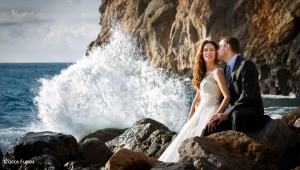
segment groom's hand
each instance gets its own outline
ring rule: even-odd
[[[216,121],[218,126],[221,122],[228,120],[228,116],[227,116],[223,113],[218,113],[213,116],[212,117],[210,120],[211,121]]]
[[[209,121],[206,125],[205,129],[209,132],[213,132],[216,131],[216,122],[214,121]]]

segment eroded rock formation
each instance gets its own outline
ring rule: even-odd
[[[137,38],[138,45],[142,53],[146,54],[150,63],[154,67],[162,67],[171,75],[175,77],[192,77],[192,70],[194,57],[201,42],[205,39],[212,39],[218,42],[220,37],[227,35],[234,36],[240,40],[241,46],[241,55],[252,60],[256,65],[260,73],[260,84],[262,88],[262,93],[267,94],[282,94],[287,95],[291,93],[299,95],[300,85],[300,33],[300,1],[294,0],[291,1],[279,0],[264,1],[258,0],[249,1],[245,0],[231,0],[227,1],[219,0],[159,0],[151,1],[142,0],[138,1],[132,0],[103,0],[99,10],[101,16],[100,20],[101,30],[96,40],[90,43],[88,49],[101,44],[109,42],[111,31],[117,21],[122,25],[121,28],[125,33]]]

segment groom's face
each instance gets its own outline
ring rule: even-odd
[[[224,59],[226,55],[226,45],[228,44],[226,44],[224,39],[220,41],[219,44],[218,54],[217,59],[220,60],[224,61]]]

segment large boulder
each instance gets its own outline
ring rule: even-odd
[[[143,125],[134,126],[125,131],[123,134],[110,141],[106,142],[106,145],[110,148],[112,153],[115,153],[118,149],[123,148],[125,148],[133,151],[134,150],[138,148],[139,148],[140,144],[148,138],[156,129],[153,129],[150,124],[141,124]]]
[[[115,153],[118,149],[123,148],[125,148],[133,151],[134,150],[140,150],[140,146],[142,142],[149,138],[152,133],[157,130],[161,130],[161,128],[165,129],[169,129],[162,124],[154,120],[147,120],[146,124],[142,123],[138,123],[138,122],[142,122],[144,121],[139,121],[132,127],[128,129],[121,135],[110,141],[106,142],[106,145],[110,148],[112,153]]]
[[[165,125],[150,118],[143,118],[139,120],[134,123],[133,126],[142,125],[142,124],[146,124],[150,123],[153,128],[166,131],[170,131],[169,130]]]
[[[104,142],[110,141],[111,140],[125,132],[127,129],[108,128],[100,130],[99,130],[84,137],[84,138],[80,140],[79,144],[81,144],[88,138],[97,138],[103,141]]]
[[[281,119],[283,119],[281,120],[285,122],[283,123],[285,123],[289,126],[294,126],[298,118],[299,119],[300,117],[300,107],[297,108],[289,112],[284,114]]]
[[[111,155],[110,149],[107,147],[103,141],[97,138],[87,138],[80,146],[79,150],[77,154],[77,159],[80,163],[85,165],[94,164],[105,164],[109,159]]]
[[[244,134],[239,132],[231,131],[223,131],[225,132],[216,133],[211,135],[207,137],[195,137],[184,140],[179,148],[180,159],[179,162],[192,163],[198,169],[228,169],[232,170],[249,169],[274,170],[280,170],[280,161],[275,152],[270,148],[263,145],[248,137]]]
[[[170,144],[172,142],[173,136],[177,134],[177,133],[171,131],[159,130],[155,130],[146,141],[142,142],[141,147],[140,145],[140,150],[148,156],[150,157],[159,158],[165,150]]]
[[[282,166],[282,168],[287,169],[289,169],[300,165],[300,136],[298,135],[287,126],[282,120],[278,119],[274,120],[272,120],[266,125],[261,129],[258,130],[251,133],[246,134],[260,143],[271,148],[277,153],[280,158]]]
[[[31,132],[27,133],[21,137],[16,139],[12,145],[9,148],[4,158],[9,161],[24,160],[29,160],[34,157],[46,154],[51,156],[55,158],[61,165],[69,161],[75,160],[77,151],[78,151],[79,145],[74,137],[70,135],[66,135],[61,133],[57,133],[45,131],[46,132]],[[3,164],[4,169],[17,169],[21,164]]]
[[[159,162],[159,161],[153,158],[148,157],[148,156],[141,152],[129,151],[131,150],[125,149],[120,149],[110,158],[105,167],[105,170],[117,170],[121,169],[128,170],[134,170],[132,169],[139,170],[150,170],[153,165]]]
[[[174,162],[166,162],[168,163],[162,162],[164,163],[160,163],[153,165],[155,166],[152,166],[151,170],[196,170],[196,169],[193,164],[188,163]]]
[[[160,67],[169,72],[171,76],[192,77],[192,69],[195,55],[201,42],[205,39],[211,39],[218,41],[220,37],[228,35],[237,37],[240,41],[241,51],[241,55],[252,60],[256,65],[260,74],[260,86],[264,88],[265,94],[270,93],[286,95],[290,94],[299,95],[300,91],[300,70],[298,66],[300,65],[300,36],[299,32],[300,28],[298,24],[300,20],[300,1],[272,0],[272,1],[250,0],[238,0],[226,2],[223,0],[210,1],[206,0],[191,0],[187,1],[173,0],[154,0],[150,1],[120,0],[104,0],[99,9],[101,30],[96,40],[90,43],[88,50],[100,45],[109,41],[113,28],[119,23],[124,26],[119,27],[125,33],[136,37],[141,52],[146,53],[149,63],[154,67]]]

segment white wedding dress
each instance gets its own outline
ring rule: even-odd
[[[222,68],[218,68],[211,71],[207,71],[204,78],[200,84],[200,105],[196,109],[194,114],[190,120],[185,124],[177,136],[160,157],[158,160],[165,162],[179,162],[179,154],[178,149],[182,141],[188,138],[196,136],[203,136],[204,129],[207,123],[212,116],[218,109],[222,100],[222,94],[220,89],[216,81],[213,76],[214,71]]]

